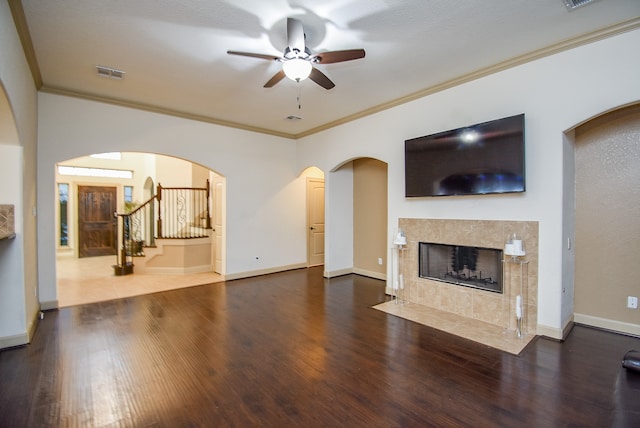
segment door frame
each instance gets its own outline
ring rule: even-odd
[[[312,246],[311,231],[312,227],[311,222],[311,214],[313,209],[312,204],[312,200],[310,192],[311,184],[315,182],[322,183],[323,191],[323,204],[324,206],[325,190],[325,179],[316,177],[306,177],[306,220],[307,264],[308,267],[315,266],[324,265],[325,261],[325,253],[323,248],[322,257],[322,262],[312,261]],[[323,227],[325,220],[324,208],[323,211]],[[326,233],[323,229],[323,235]]]

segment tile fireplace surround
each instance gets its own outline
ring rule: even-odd
[[[458,220],[440,219],[418,219],[400,218],[399,225],[407,237],[407,245],[403,255],[404,292],[402,296],[406,303],[401,311],[388,308],[398,316],[404,316],[400,312],[411,312],[408,308],[416,305],[416,312],[428,312],[431,307],[434,313],[453,316],[469,325],[477,324],[472,330],[486,326],[488,330],[499,331],[515,337],[516,322],[514,304],[520,288],[520,265],[516,263],[503,263],[504,275],[504,290],[502,294],[418,277],[419,256],[418,252],[419,242],[423,242],[502,249],[509,236],[514,233],[523,240],[526,256],[520,259],[528,262],[525,266],[526,280],[526,293],[523,297],[524,311],[524,323],[529,340],[536,334],[537,316],[538,264],[538,222],[526,221]],[[482,343],[488,342],[479,337],[467,337]]]

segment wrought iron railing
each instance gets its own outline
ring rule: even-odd
[[[205,188],[169,187],[162,187],[159,183],[155,195],[138,207],[128,213],[116,213],[118,224],[118,236],[119,248],[117,254],[116,274],[127,274],[133,272],[133,257],[139,257],[144,256],[144,248],[153,247],[157,238],[182,239],[208,237],[206,230],[211,228],[210,185],[207,179]]]

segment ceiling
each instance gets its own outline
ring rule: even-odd
[[[284,0],[92,0],[72,1],[24,0],[10,3],[23,44],[31,37],[32,53],[28,41],[25,51],[41,91],[84,97],[293,138],[304,136],[433,92],[514,65],[607,36],[640,27],[640,0],[600,0],[569,11],[562,0]],[[286,78],[272,88],[262,87],[280,68],[280,63],[226,54],[228,49],[281,56],[286,45],[286,17],[296,17],[303,23],[308,47],[315,52],[363,48],[367,57],[353,61],[316,66],[337,85],[327,91],[308,79],[297,83]],[[121,80],[97,76],[98,64],[126,72]]]

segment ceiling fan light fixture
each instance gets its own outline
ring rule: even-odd
[[[299,82],[307,78],[310,74],[312,70],[312,66],[310,62],[306,60],[299,58],[294,58],[283,62],[282,68],[285,74],[289,79]]]
[[[264,88],[271,88],[286,77],[297,82],[308,78],[328,91],[336,85],[322,72],[312,64],[331,64],[364,58],[366,52],[362,49],[352,49],[336,51],[329,51],[315,54],[305,45],[305,33],[301,22],[294,18],[287,18],[287,45],[282,56],[278,57],[273,55],[228,50],[227,54],[243,56],[278,62],[282,64],[282,68],[265,83]]]

